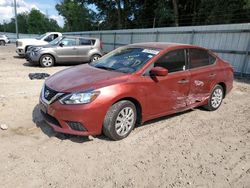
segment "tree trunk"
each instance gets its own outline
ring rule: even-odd
[[[121,19],[122,21],[121,16],[121,5],[120,0],[115,0],[115,1],[117,5],[117,9],[118,23],[117,25],[119,30],[120,28],[121,30],[122,26]]]
[[[178,27],[179,25],[179,19],[178,16],[179,18],[178,9],[178,4],[177,6],[178,2],[177,1],[179,0],[172,0],[174,12],[174,14],[175,26]]]

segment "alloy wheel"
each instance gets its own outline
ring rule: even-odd
[[[223,97],[223,92],[220,88],[216,88],[218,89],[215,89],[212,95],[211,100],[211,104],[213,108],[218,108],[220,105],[222,101]]]
[[[45,56],[44,58],[43,56],[42,62],[44,66],[48,67],[52,65],[53,63],[53,59],[51,57],[47,56]]]
[[[119,113],[116,119],[115,124],[115,128],[116,132],[119,136],[123,136],[127,134],[130,131],[134,124],[135,118],[135,113],[131,107],[124,107]]]

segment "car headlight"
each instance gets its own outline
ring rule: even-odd
[[[60,98],[60,103],[63,104],[85,104],[89,103],[93,101],[97,98],[100,93],[100,91],[87,91],[83,92],[80,92],[74,93],[67,95],[61,99]]]

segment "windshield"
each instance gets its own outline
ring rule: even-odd
[[[42,35],[41,35],[35,39],[40,40],[45,36],[46,36],[46,33]]]
[[[50,42],[48,43],[51,45],[57,45],[60,41],[61,39],[62,41],[62,37],[57,37],[57,38]]]
[[[158,54],[160,50],[158,49],[138,48],[127,47],[123,48],[119,48],[108,54],[103,57],[97,61],[90,63],[90,65],[99,68],[114,71],[127,73],[131,73],[135,72],[141,68],[151,59],[156,55]]]

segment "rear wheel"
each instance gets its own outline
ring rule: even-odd
[[[131,102],[127,100],[123,100],[118,102],[111,106],[106,115],[104,120],[103,127],[103,133],[108,137],[113,140],[120,140],[128,136],[133,129],[135,125],[137,117],[136,109],[135,105]]]
[[[91,60],[89,61],[93,62],[96,61],[102,57],[98,54],[95,54],[91,56]]]
[[[42,55],[40,59],[40,65],[43,67],[52,67],[53,66],[55,62],[54,57],[48,54],[44,54],[46,55]]]
[[[0,43],[1,46],[5,46],[6,42],[5,44],[5,41],[1,40]]]
[[[208,103],[208,104],[204,106],[204,108],[210,111],[212,111],[217,110],[220,106],[223,100],[224,94],[224,92],[222,86],[218,85],[216,85],[213,90],[209,98]]]

